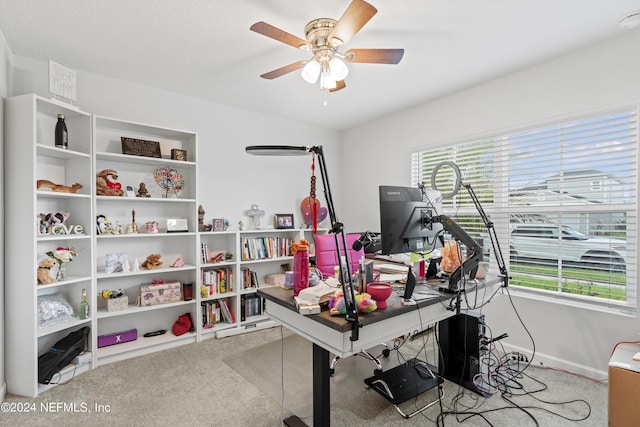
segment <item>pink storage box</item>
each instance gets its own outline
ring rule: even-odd
[[[170,303],[181,301],[181,282],[166,282],[168,283],[146,284],[141,285],[140,293],[141,295],[141,306],[147,306]]]
[[[129,330],[108,334],[97,336],[98,348],[119,344],[126,342],[137,340],[137,329],[134,328]]]

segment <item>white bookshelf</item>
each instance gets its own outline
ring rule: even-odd
[[[150,197],[113,196],[97,195],[93,198],[95,215],[104,215],[115,228],[119,225],[126,234],[96,234],[94,241],[96,294],[92,305],[96,307],[93,342],[96,352],[94,362],[96,366],[196,341],[198,330],[175,337],[171,331],[173,325],[180,315],[188,312],[196,320],[197,302],[194,294],[193,300],[148,306],[139,306],[140,286],[155,281],[190,283],[197,282],[197,211],[196,207],[197,187],[197,137],[195,133],[95,115],[93,119],[94,163],[95,175],[105,169],[115,170],[123,190],[130,185],[136,194],[141,183],[145,184]],[[161,158],[122,154],[121,137],[159,142]],[[184,188],[178,193],[164,191],[154,179],[154,172],[163,165],[172,169],[184,177]],[[106,301],[97,296],[102,290],[123,290],[129,299],[127,309],[110,312],[106,310]],[[137,329],[138,338],[134,341],[97,349],[97,336]],[[105,256],[115,253],[125,253],[129,266],[129,271],[109,273],[105,271]],[[154,253],[161,254],[161,268],[133,271],[136,261],[141,265],[147,256]],[[166,224],[168,219],[185,219],[189,229],[185,232],[168,232]],[[187,161],[170,159],[171,149],[187,150]],[[158,233],[148,233],[145,226],[146,222],[158,222]],[[134,210],[138,233],[126,233],[128,225],[132,223]],[[142,335],[159,330],[167,330],[164,335],[148,337]],[[177,268],[171,266],[180,257],[185,265]]]
[[[60,371],[59,381],[63,382],[82,372],[109,363],[215,337],[223,337],[276,326],[264,313],[241,319],[241,301],[244,296],[255,294],[256,288],[243,289],[242,270],[248,268],[256,272],[263,287],[265,274],[281,272],[281,264],[293,264],[292,256],[277,256],[256,260],[243,260],[241,244],[243,238],[272,237],[313,240],[309,229],[276,229],[211,232],[198,232],[197,133],[89,114],[36,95],[21,95],[5,101],[5,251],[5,315],[8,327],[5,334],[5,349],[7,392],[32,398],[53,386],[38,384],[38,357],[46,352],[59,340],[77,329],[88,326],[91,330],[87,349],[90,355],[81,366],[70,365]],[[38,318],[38,296],[61,293],[77,313],[83,287],[87,292],[91,312],[88,319],[71,318],[66,322],[40,328]],[[192,282],[192,299],[151,306],[139,306],[140,286],[155,280]],[[75,248],[78,254],[67,266],[67,278],[49,284],[37,284],[37,264],[46,254],[60,246]],[[123,188],[131,185],[136,193],[141,182],[146,184],[151,197],[112,196],[96,195],[96,174],[103,169],[114,169]],[[233,291],[203,297],[200,291],[202,271],[224,267],[233,273]],[[65,225],[81,225],[83,233],[48,235],[40,233],[37,219],[40,213],[69,212]],[[209,328],[203,327],[201,303],[225,298],[236,319],[233,323],[217,323]],[[160,142],[162,157],[158,158],[122,154],[120,137]],[[153,172],[161,166],[173,168],[184,177],[185,185],[179,194],[162,191],[153,178]],[[96,216],[102,214],[125,231],[132,218],[133,209],[139,234],[98,234]],[[138,332],[137,340],[101,348],[97,348],[97,336],[134,329]],[[101,291],[123,289],[129,300],[126,309],[107,312],[106,301],[98,297]],[[69,134],[68,150],[54,147],[54,131],[58,113],[64,114]],[[126,253],[131,271],[105,272],[105,256],[112,253]],[[45,189],[35,190],[39,178],[66,185],[78,182],[83,187],[75,193],[58,193]],[[206,264],[201,257],[201,243],[209,245],[212,250],[230,252],[232,258],[216,264]],[[176,337],[171,330],[178,317],[187,312],[192,316],[195,330]],[[133,270],[136,258],[140,264],[152,253],[161,253],[163,264],[160,268]],[[188,231],[168,233],[166,229],[166,219],[186,219]],[[187,151],[187,161],[174,160],[168,157],[173,148]],[[146,233],[145,222],[158,222],[159,233]],[[163,329],[168,332],[160,336],[144,337],[145,333]],[[185,263],[179,267],[171,266],[178,257]]]
[[[236,321],[232,324],[222,322],[208,329],[202,328],[200,332],[201,338],[215,337],[219,338],[276,326],[275,322],[269,319],[263,312],[259,315],[248,316],[242,321],[241,314],[241,306],[243,296],[255,294],[257,288],[243,288],[243,268],[256,272],[260,286],[270,286],[265,283],[265,275],[275,273],[282,273],[281,264],[288,264],[293,267],[293,256],[266,256],[259,259],[242,259],[244,239],[257,239],[266,237],[279,238],[285,238],[291,241],[298,241],[304,239],[313,243],[311,229],[261,229],[259,230],[239,230],[216,232],[203,232],[199,233],[201,244],[207,244],[213,252],[224,251],[232,254],[232,259],[224,262],[212,264],[203,263],[202,256],[199,260],[200,279],[204,270],[219,268],[231,268],[234,275],[233,291],[200,298],[200,302],[204,301],[226,299],[234,315]],[[200,303],[198,315],[202,315]],[[319,230],[321,234],[327,230]],[[199,325],[202,326],[202,318]]]
[[[67,334],[84,326],[91,326],[93,318],[81,320],[77,319],[47,327],[41,327],[38,320],[38,296],[58,293],[64,296],[76,312],[81,298],[81,289],[86,288],[90,299],[93,295],[93,258],[92,242],[93,224],[92,201],[94,177],[92,170],[91,115],[35,95],[22,95],[5,100],[5,210],[5,304],[6,332],[5,350],[7,392],[34,398],[42,388],[38,383],[38,356],[47,352],[52,345]],[[37,285],[37,263],[48,256],[44,253],[60,246],[74,247],[79,255],[67,265],[68,279],[45,285]],[[37,228],[39,213],[63,212],[71,214],[64,224],[82,225],[83,234],[42,235]],[[68,149],[56,148],[54,142],[54,131],[58,114],[64,114],[69,136]],[[70,185],[76,182],[83,185],[77,193],[57,193],[47,189],[36,190],[36,182],[41,179],[48,180],[57,184]],[[49,274],[55,278],[55,267]]]

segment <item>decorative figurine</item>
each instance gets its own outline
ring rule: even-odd
[[[137,192],[136,197],[142,197],[146,198],[150,197],[148,191],[144,182],[142,182],[139,184],[139,188]]]
[[[213,225],[209,224],[204,224],[204,218],[205,212],[202,206],[203,205],[199,205],[198,210],[198,229],[200,232],[204,232],[211,231]]]
[[[121,224],[120,225],[118,221],[116,221],[116,225],[112,232],[112,234],[121,235],[119,234],[124,234],[124,231]]]
[[[133,209],[132,212],[132,221],[130,225],[132,231],[131,232],[136,234],[138,233],[138,229],[137,225],[135,221],[135,209]]]
[[[39,234],[53,234],[52,226],[61,225],[70,217],[70,213],[60,212],[51,212],[46,214],[40,213],[39,215],[40,219],[39,224]]]
[[[96,220],[97,232],[98,235],[107,234],[111,234],[113,230],[112,229],[112,225],[110,221],[103,215],[98,215]]]
[[[132,271],[134,272],[138,272],[140,268],[140,266],[139,262],[137,258],[135,258],[134,261],[133,267]]]
[[[252,204],[250,209],[246,211],[246,215],[253,218],[254,224],[254,228],[258,230],[261,229],[260,221],[259,217],[264,215],[265,211],[259,209],[257,204]]]
[[[51,181],[47,180],[37,180],[37,189],[46,188],[50,188],[54,192],[72,193],[76,193],[80,189],[83,187],[80,183],[75,183],[70,186],[65,185],[61,184],[56,184]]]
[[[242,221],[239,221],[238,224],[238,228],[241,232],[243,229],[244,225]]]
[[[116,181],[118,179],[118,175],[116,171],[111,169],[104,169],[97,174],[96,179],[96,195],[117,196],[123,196],[124,194],[121,184]]]

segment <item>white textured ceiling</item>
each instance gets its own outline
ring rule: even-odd
[[[0,26],[12,51],[18,55],[44,60],[50,59],[73,69],[90,72],[338,130],[343,130],[545,61],[569,51],[621,35],[617,22],[622,14],[640,8],[639,0],[369,0],[379,11],[343,48],[405,48],[404,58],[399,65],[351,64],[346,89],[325,96],[317,86],[305,83],[296,71],[271,81],[263,79],[258,75],[298,60],[308,58],[309,54],[250,31],[251,24],[262,20],[303,39],[306,22],[319,17],[339,18],[349,4],[349,0],[0,0]]]

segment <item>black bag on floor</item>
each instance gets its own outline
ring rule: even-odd
[[[90,329],[89,327],[84,327],[76,331],[72,332],[57,342],[50,348],[48,352],[38,357],[38,382],[42,384],[49,384],[53,376],[66,366],[87,347],[88,340],[88,336]]]

